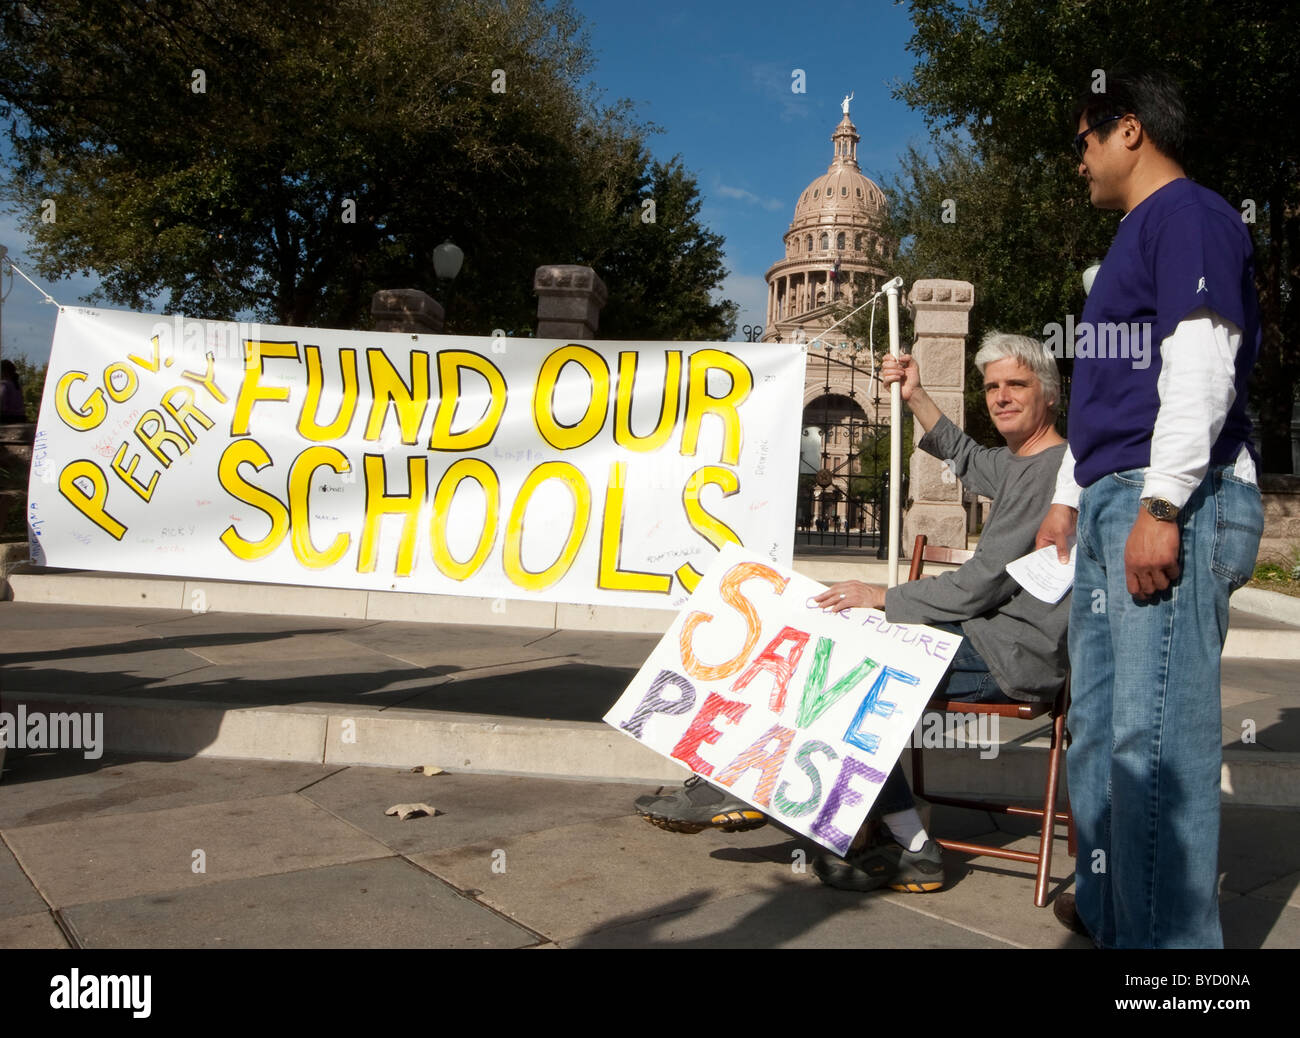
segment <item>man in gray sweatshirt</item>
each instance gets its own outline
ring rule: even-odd
[[[888,589],[858,581],[836,582],[815,601],[832,612],[862,606],[884,610],[887,621],[929,624],[962,635],[965,641],[935,694],[960,702],[999,702],[1052,699],[1063,685],[1067,666],[1066,637],[1070,596],[1052,607],[1027,594],[1004,570],[1007,563],[1032,551],[1038,527],[1050,504],[1066,441],[1054,429],[1059,397],[1059,377],[1054,358],[1039,342],[1026,337],[992,333],[984,339],[974,361],[983,376],[987,407],[1007,447],[982,449],[945,417],[924,389],[913,357],[885,358],[881,373],[884,384],[901,383],[901,396],[926,433],[918,448],[945,460],[965,487],[994,501],[973,558],[955,571]],[[873,842],[844,861],[826,856],[815,861],[815,872],[830,886],[869,891],[883,886],[916,892],[939,890],[944,882],[941,850],[924,829],[901,768],[896,764],[881,790],[870,816],[882,820],[890,838]],[[697,832],[706,827],[738,832],[765,824],[762,812],[694,776],[680,791],[637,798],[636,810],[654,824],[676,832]]]

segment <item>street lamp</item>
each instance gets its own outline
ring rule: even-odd
[[[439,294],[443,296],[444,307],[446,307],[451,284],[460,272],[464,258],[464,251],[447,239],[433,250],[433,259],[435,271],[439,287]]]
[[[763,326],[759,325],[744,325],[741,330],[746,337],[748,342],[756,342],[763,332]]]

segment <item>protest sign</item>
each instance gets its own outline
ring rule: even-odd
[[[963,639],[959,636],[921,625],[888,623],[879,610],[853,609],[837,614],[824,612],[811,601],[825,586],[729,544],[719,555],[678,617],[604,720],[622,732],[747,801],[785,825],[843,856]]]
[[[722,543],[743,543],[777,563],[791,559],[804,356],[794,344],[628,343],[397,334],[247,325],[70,307],[60,310],[34,449],[28,516],[33,561],[53,566],[323,586],[673,608],[681,605]]]

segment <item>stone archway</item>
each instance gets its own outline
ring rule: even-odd
[[[797,511],[798,528],[807,533],[824,535],[855,534],[860,538],[878,529],[873,473],[864,475],[859,453],[876,435],[878,423],[874,422],[855,398],[832,392],[819,394],[806,403],[803,412]]]

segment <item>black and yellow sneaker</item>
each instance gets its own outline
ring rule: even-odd
[[[766,816],[751,805],[708,783],[698,776],[692,776],[678,790],[640,796],[634,802],[635,810],[650,823],[669,831],[693,835],[709,828],[727,832],[738,832],[760,828],[768,822]]]
[[[814,871],[824,884],[840,889],[869,892],[883,887],[906,892],[933,892],[942,889],[945,879],[941,848],[933,839],[928,840],[919,851],[910,852],[891,839],[884,839],[858,853],[851,851],[847,859],[843,860],[826,855],[814,859]]]

